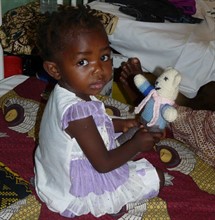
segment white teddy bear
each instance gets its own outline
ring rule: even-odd
[[[134,77],[134,82],[139,90],[145,97],[141,103],[135,108],[135,113],[138,114],[143,109],[141,113],[141,122],[153,131],[157,131],[164,130],[168,122],[173,122],[177,117],[177,111],[174,106],[175,100],[177,97],[179,90],[179,85],[181,81],[181,76],[178,71],[173,68],[169,67],[169,68],[165,69],[163,73],[159,76],[155,82],[155,86],[152,86],[148,81],[143,75],[139,74]]]

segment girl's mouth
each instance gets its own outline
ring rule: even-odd
[[[97,82],[90,85],[90,88],[93,89],[99,90],[103,88],[105,84],[105,82],[101,81],[99,82]]]

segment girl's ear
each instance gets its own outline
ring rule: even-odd
[[[60,80],[61,76],[58,70],[58,67],[56,63],[54,62],[48,61],[44,61],[43,66],[47,73],[55,79],[58,80]]]

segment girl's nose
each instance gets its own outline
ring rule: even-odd
[[[95,75],[102,76],[104,74],[103,67],[101,62],[96,62],[94,65],[94,69],[93,74]]]

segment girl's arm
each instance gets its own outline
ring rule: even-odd
[[[125,163],[138,153],[140,151],[144,151],[139,146],[143,147],[145,146],[144,150],[150,150],[146,148],[152,149],[155,143],[154,139],[151,134],[143,131],[137,132],[139,134],[134,137],[129,141],[117,148],[109,151],[107,150],[103,141],[99,133],[92,117],[92,116],[83,119],[77,120],[70,122],[68,127],[66,131],[71,137],[75,137],[77,141],[84,153],[91,163],[94,168],[99,172],[103,173],[108,172],[119,167]],[[140,143],[144,141],[144,144]]]

